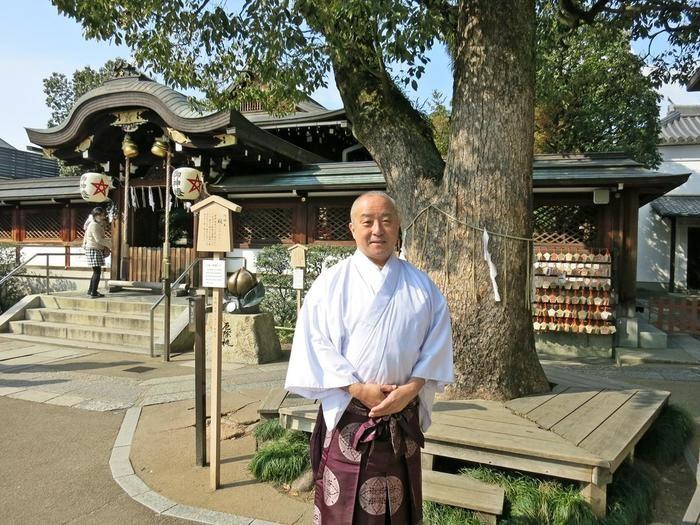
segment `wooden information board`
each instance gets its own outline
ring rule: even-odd
[[[232,212],[240,212],[242,207],[218,196],[211,196],[191,207],[192,211],[199,214],[196,251],[205,252],[230,252],[233,248],[233,225]]]

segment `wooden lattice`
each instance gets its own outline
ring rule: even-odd
[[[5,240],[12,239],[13,225],[13,218],[11,210],[10,212],[6,212],[0,213],[0,238]]]
[[[567,205],[543,205],[536,208],[534,212],[534,240],[539,243],[559,243],[563,244],[595,242],[598,230],[597,219],[597,212],[595,206]]]
[[[89,207],[85,209],[80,209],[76,210],[75,215],[75,229],[76,239],[83,239],[85,232],[84,226],[90,214],[91,210]],[[112,228],[110,224],[105,224],[105,238],[111,238],[111,230]]]
[[[254,242],[269,243],[290,242],[292,237],[292,208],[286,208],[245,208],[238,218],[236,230],[236,240],[239,242],[250,243]]]
[[[85,231],[84,226],[87,219],[90,214],[90,209],[78,209],[75,214],[76,238],[80,239],[84,238]]]
[[[61,240],[61,209],[52,209],[48,207],[40,212],[26,214],[24,227],[25,229],[25,239]]]
[[[316,236],[316,240],[333,241],[341,241],[352,240],[352,236],[348,226],[350,219],[350,206],[345,206],[341,207],[336,206],[332,207],[319,207],[315,218]]]

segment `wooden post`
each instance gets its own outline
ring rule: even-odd
[[[221,355],[222,341],[222,288],[213,288],[213,305],[212,310],[214,329],[211,352],[211,399],[210,422],[210,488],[216,490],[220,484],[220,430],[221,408],[221,365],[222,359]],[[224,254],[220,252],[214,254],[214,260],[220,260]]]
[[[192,212],[198,214],[197,241],[196,249],[200,252],[213,252],[214,262],[203,261],[203,286],[213,288],[213,306],[212,311],[214,330],[211,349],[211,390],[210,431],[210,488],[215,491],[220,485],[220,429],[221,407],[221,373],[223,290],[226,286],[225,254],[233,249],[233,241],[232,212],[241,212],[241,207],[218,196],[212,196],[192,206]]]
[[[287,249],[290,253],[291,264],[293,271],[293,288],[296,289],[296,299],[297,315],[302,305],[302,299],[304,275],[306,270],[306,253],[307,247],[297,244]]]
[[[206,453],[206,380],[205,375],[206,371],[205,362],[206,355],[205,348],[206,315],[205,300],[205,296],[198,295],[192,299],[194,311],[194,323],[195,339],[194,343],[195,361],[195,418],[196,440],[196,464],[199,466],[206,466],[207,462]]]
[[[595,515],[599,518],[605,517],[606,513],[606,485],[598,485],[594,483],[584,483],[581,492],[584,500],[590,504]]]

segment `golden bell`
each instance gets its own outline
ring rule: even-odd
[[[164,141],[160,139],[156,139],[153,144],[150,151],[154,155],[163,158],[167,156],[168,150],[168,144]]]
[[[133,158],[139,155],[138,145],[127,135],[126,135],[122,143],[122,150],[125,157],[129,158]]]
[[[228,292],[237,297],[243,297],[248,292],[257,284],[257,280],[254,274],[244,268],[240,268],[228,278],[227,285]]]

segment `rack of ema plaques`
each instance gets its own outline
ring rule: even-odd
[[[616,331],[614,315],[615,309],[611,278],[612,262],[609,249],[578,246],[559,246],[537,245],[534,250],[533,295],[532,314],[538,352],[559,354],[610,357],[613,345],[613,335]]]

